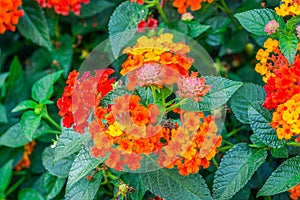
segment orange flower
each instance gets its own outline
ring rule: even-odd
[[[68,15],[70,11],[73,11],[75,15],[79,15],[81,6],[82,3],[87,4],[89,3],[89,0],[37,0],[37,1],[43,8],[47,7],[51,8],[54,7],[55,12],[58,14],[64,15],[64,16]]]
[[[193,11],[199,10],[201,8],[201,4],[202,2],[206,2],[206,1],[207,0],[176,0],[173,2],[173,6],[177,8],[178,8],[178,12],[181,14],[182,14],[186,13],[188,6]],[[208,0],[207,2],[210,3],[214,2],[212,1],[214,0]]]
[[[18,24],[19,18],[23,16],[24,14],[23,10],[18,10],[18,9],[22,4],[22,0],[1,0],[0,3],[0,34],[3,34],[6,30],[15,31],[16,27],[16,24]]]
[[[36,145],[36,142],[34,141],[31,142],[27,143],[24,147],[25,152],[24,150],[23,156],[21,160],[19,162],[14,168],[16,171],[20,171],[25,168],[29,168],[31,163],[30,161],[30,157],[28,157],[32,154],[34,146]]]
[[[289,190],[290,196],[291,199],[294,200],[298,200],[300,197],[300,184],[299,184],[293,188]]]

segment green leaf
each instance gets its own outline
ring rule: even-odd
[[[77,152],[83,147],[84,143],[86,143],[91,140],[90,135],[89,133],[84,134],[80,134],[70,129],[65,129],[61,135],[59,137],[56,146],[54,150],[54,161],[57,161],[70,155],[76,152]]]
[[[250,124],[250,121],[248,117],[248,111],[249,107],[253,106],[253,103],[260,101],[264,101],[265,96],[265,92],[263,88],[263,87],[256,85],[252,83],[244,83],[242,87],[240,87],[238,91],[232,96],[229,102],[230,107],[232,110],[236,118],[242,123],[246,124]]]
[[[18,22],[17,27],[20,33],[27,39],[38,45],[44,47],[50,51],[51,51],[52,47],[51,41],[49,33],[48,23],[47,22],[43,11],[41,7],[38,3],[38,2],[31,0],[23,0],[23,5],[22,7],[24,12],[24,16],[19,19],[19,24]]]
[[[59,66],[64,70],[64,75],[65,79],[67,77],[71,67],[73,55],[73,49],[72,45],[73,45],[71,36],[66,34],[64,35],[63,35],[59,38],[60,46],[53,52],[52,56],[52,60],[54,60],[58,61]]]
[[[286,28],[289,30],[293,30],[297,27],[296,26],[300,21],[300,17],[299,16],[295,16],[291,18],[287,21],[286,26]]]
[[[0,123],[4,123],[4,124],[8,123],[7,115],[6,111],[6,107],[1,103],[0,104]]]
[[[83,4],[81,8],[79,17],[82,18],[90,17],[102,12],[107,11],[105,10],[110,9],[114,7],[115,7],[116,3],[110,1],[104,0],[100,0],[102,1],[91,1],[87,4]]]
[[[292,65],[294,62],[294,58],[296,54],[297,50],[298,42],[297,36],[294,34],[290,35],[290,36],[282,34],[279,39],[279,47],[283,54],[287,59],[290,64]]]
[[[85,177],[83,178],[72,186],[69,191],[65,195],[65,200],[90,200],[95,199],[96,194],[101,184],[103,176],[103,173],[98,172],[94,177],[94,181],[90,181],[86,178]]]
[[[187,176],[183,176],[179,174],[177,170],[173,169],[172,170],[168,169],[161,169],[152,172],[144,173],[140,174],[143,182],[148,189],[155,194],[167,200],[183,200],[181,199],[190,200],[198,200],[203,199],[207,200],[212,199],[210,192],[208,188],[200,174],[192,174]]]
[[[0,88],[2,88],[4,86],[6,78],[9,76],[9,72],[4,72],[6,73],[1,73],[0,76]],[[1,54],[1,50],[0,52]]]
[[[258,197],[261,196],[269,196],[284,192],[292,188],[297,185],[300,181],[300,157],[296,155],[296,157],[291,158],[282,163],[271,175],[263,186],[259,191],[257,195]]]
[[[268,9],[255,9],[249,11],[238,13],[234,15],[245,29],[251,33],[255,34],[256,35],[267,35],[265,31],[264,32],[265,27],[269,21],[273,20],[282,21],[282,17],[280,20],[279,18],[274,10]]]
[[[206,95],[205,95],[199,103],[199,109],[203,111],[210,111],[216,109],[225,104],[229,99],[242,85],[242,83],[219,77],[206,76],[208,77],[204,77],[206,81],[206,84],[211,86],[211,91]]]
[[[42,161],[43,165],[47,171],[51,174],[60,178],[66,178],[68,175],[72,164],[75,158],[75,156],[74,154],[59,160],[55,162],[54,159],[54,149],[50,148],[52,147],[47,147],[44,151],[42,155]]]
[[[193,21],[188,23],[189,31],[189,36],[193,38],[196,38],[209,29],[211,27],[208,25],[203,25],[196,21]]]
[[[288,149],[286,147],[282,147],[280,148],[275,148],[271,149],[271,153],[273,157],[278,158],[288,158],[289,154],[288,156]]]
[[[40,103],[42,103],[50,98],[53,92],[53,85],[60,77],[63,72],[64,71],[59,71],[48,75],[42,78],[35,83],[32,88],[32,98]]]
[[[112,15],[109,22],[108,26],[109,32],[109,36],[111,43],[112,50],[115,57],[119,57],[120,50],[133,38],[136,32],[138,23],[143,19],[145,19],[148,13],[148,8],[145,7],[136,3],[134,3],[126,1],[126,2],[121,3],[116,9]]]
[[[250,149],[245,143],[241,143],[236,145],[226,153],[222,159],[219,167],[215,175],[213,187],[213,198],[217,200],[220,199],[224,200],[229,199],[242,188],[244,187],[261,164],[266,160],[267,154],[266,150],[256,150]]]
[[[38,105],[37,103],[31,100],[26,100],[21,102],[10,112],[18,112],[23,110],[32,109],[36,108]]]
[[[10,183],[12,177],[13,167],[13,160],[9,160],[9,161],[5,163],[5,164],[0,167],[0,191],[5,192],[5,191],[8,187]]]
[[[276,132],[270,125],[270,123],[272,119],[272,112],[267,110],[262,107],[262,103],[260,102],[253,102],[251,107],[249,107],[248,114],[248,118],[250,122],[250,125],[253,131],[255,136],[259,138],[260,141],[269,146],[275,148],[279,148],[285,145],[287,141],[283,140],[279,140],[276,134]]]
[[[41,119],[41,115],[34,114],[36,113],[30,109],[29,111],[27,111],[23,114],[20,122],[21,126],[21,130],[22,134],[31,141],[33,137],[33,136],[37,129],[40,125]]]
[[[55,176],[54,176],[47,172],[45,175],[43,185],[45,189],[47,195],[46,195],[45,199],[49,200],[55,198],[59,193],[62,189],[66,181],[66,179],[64,178],[59,178]]]
[[[80,150],[75,159],[72,165],[69,173],[67,185],[66,189],[67,193],[71,187],[77,182],[84,177],[89,173],[95,168],[102,163],[103,163],[106,158],[97,159],[93,157],[90,153],[90,149],[91,147],[92,146],[88,145],[86,146]]]
[[[31,141],[31,140],[26,137],[25,136],[21,131],[21,127],[20,123],[18,123],[12,126],[1,135],[0,140],[0,145],[1,145],[14,148],[23,146],[27,143]],[[40,126],[34,134],[32,138],[32,140],[33,140],[39,137],[44,134],[48,133],[51,129],[45,122],[41,122],[41,124]]]
[[[140,174],[134,173],[124,173],[121,178],[126,184],[135,189],[135,192],[134,192],[130,195],[132,200],[138,200],[143,199],[143,197],[145,194],[147,190],[147,189],[143,183],[141,179],[141,178]]]
[[[26,85],[26,81],[24,77],[24,73],[22,69],[22,66],[17,56],[15,56],[12,61],[10,67],[8,80],[6,86],[5,105],[9,105],[14,107],[16,102],[18,103],[25,99],[26,94],[27,90]]]
[[[44,199],[35,189],[29,188],[23,188],[23,189],[19,191],[18,196],[18,200],[44,200]]]

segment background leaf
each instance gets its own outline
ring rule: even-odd
[[[31,141],[33,137],[33,136],[37,129],[40,125],[41,119],[41,115],[38,115],[33,112],[35,111],[30,110],[28,111],[27,111],[23,114],[20,123],[21,127],[21,131],[23,135]]]
[[[134,3],[126,1],[126,2],[121,3],[116,9],[112,15],[109,22],[108,26],[109,32],[109,36],[111,43],[112,50],[115,57],[119,57],[120,50],[133,38],[135,34],[138,27],[138,23],[143,19],[145,19],[148,13],[148,9],[145,7],[136,3]]]
[[[17,27],[21,34],[27,39],[33,42],[34,43],[46,48],[50,51],[52,50],[52,46],[50,37],[49,32],[48,24],[45,17],[44,13],[39,3],[33,0],[23,0],[23,5],[22,7],[24,11],[24,16],[20,18]]]
[[[28,199],[35,200],[44,200],[42,196],[34,189],[30,188],[23,188],[18,194],[18,200],[30,200]]]
[[[267,154],[266,150],[259,150],[257,151],[249,148],[247,144],[241,143],[236,145],[228,151],[222,159],[219,167],[216,172],[213,187],[213,198],[217,200],[224,200],[229,199],[242,188],[243,188],[250,179],[254,173],[262,163],[266,160]]]
[[[12,172],[13,174],[12,168],[13,170],[13,160],[9,160],[9,161],[3,164],[0,168],[0,191],[5,192],[5,191],[8,187],[12,178]]]
[[[289,159],[282,163],[271,175],[267,180],[263,187],[260,190],[257,195],[258,196],[269,196],[284,192],[288,190],[297,185],[300,181],[300,157],[298,156]]]
[[[58,194],[63,188],[64,184],[65,184],[66,180],[65,178],[59,178],[50,174],[51,173],[46,173],[45,176],[44,180],[43,185],[45,189],[46,195],[45,199],[49,200],[55,198]]]
[[[230,98],[229,104],[236,118],[242,123],[249,124],[250,122],[249,118],[248,117],[248,110],[251,105],[252,107],[254,102],[263,101],[265,97],[265,92],[263,88],[263,87],[256,85],[252,83],[244,83],[242,87],[240,87],[238,91]]]
[[[141,176],[143,182],[148,189],[155,194],[167,200],[179,200],[183,199],[188,200],[198,200],[203,199],[207,200],[212,199],[210,192],[200,174],[192,174],[187,176],[183,176],[179,174],[177,170],[173,169],[172,170],[168,169],[161,169],[155,171],[146,173],[142,173]]]
[[[248,114],[248,118],[250,122],[250,125],[256,137],[258,137],[260,141],[261,141],[271,147],[275,148],[279,148],[285,145],[287,141],[283,140],[279,140],[276,134],[276,132],[270,125],[271,120],[272,122],[272,112],[269,111],[263,108],[261,102],[256,102],[251,104],[253,105],[249,107]]]

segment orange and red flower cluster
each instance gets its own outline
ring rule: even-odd
[[[36,144],[36,143],[37,142],[33,141],[28,143],[24,146],[24,151],[22,159],[20,161],[14,168],[16,171],[20,171],[25,168],[29,168],[31,163],[30,161],[30,157],[29,156],[31,155]]]
[[[70,11],[73,11],[75,15],[79,15],[80,13],[81,5],[82,3],[87,4],[89,3],[89,0],[37,0],[37,1],[43,8],[47,7],[51,8],[54,7],[55,12],[58,14],[64,15],[64,16],[68,15]]]
[[[276,110],[273,114],[271,125],[277,132],[278,139],[291,139],[292,137],[300,134],[300,123],[298,123],[300,119],[299,111],[300,109],[299,98],[297,95],[300,91],[300,53],[295,56],[294,62],[291,66],[279,48],[279,43],[277,40],[269,38],[264,44],[265,49],[260,49],[257,54],[256,57],[259,62],[256,66],[256,71],[262,75],[266,84],[264,88],[266,92],[266,97],[263,106],[270,110],[274,109]],[[298,52],[299,50],[299,44],[298,46]]]
[[[1,0],[0,3],[0,34],[3,34],[6,30],[15,31],[16,27],[16,24],[18,24],[19,18],[23,16],[24,14],[23,10],[18,10],[19,8],[22,4],[22,0]]]
[[[92,109],[95,105],[99,105],[101,99],[109,92],[113,89],[112,85],[115,81],[115,79],[109,79],[109,76],[115,71],[111,69],[107,69],[105,70],[96,70],[94,76],[89,73],[82,74],[84,75],[78,79],[79,73],[74,70],[70,73],[66,82],[68,84],[65,88],[61,98],[57,100],[57,105],[59,109],[59,114],[63,119],[63,123],[64,127],[69,128],[74,124],[74,130],[80,133],[84,133],[84,128],[88,127],[88,122],[87,120]]]
[[[201,9],[201,3],[206,2],[211,3],[214,1],[212,0],[176,0],[173,2],[173,6],[177,8],[178,9],[178,13],[183,14],[187,12],[188,7],[190,7],[191,12],[192,11],[195,11]]]
[[[299,184],[293,188],[289,190],[290,196],[291,199],[294,200],[298,200],[300,197],[300,184]]]

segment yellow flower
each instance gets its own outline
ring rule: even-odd
[[[120,124],[118,122],[114,122],[112,126],[111,124],[108,128],[108,131],[107,131],[109,135],[114,136],[112,137],[117,137],[123,134],[123,131],[120,129],[122,128]]]

